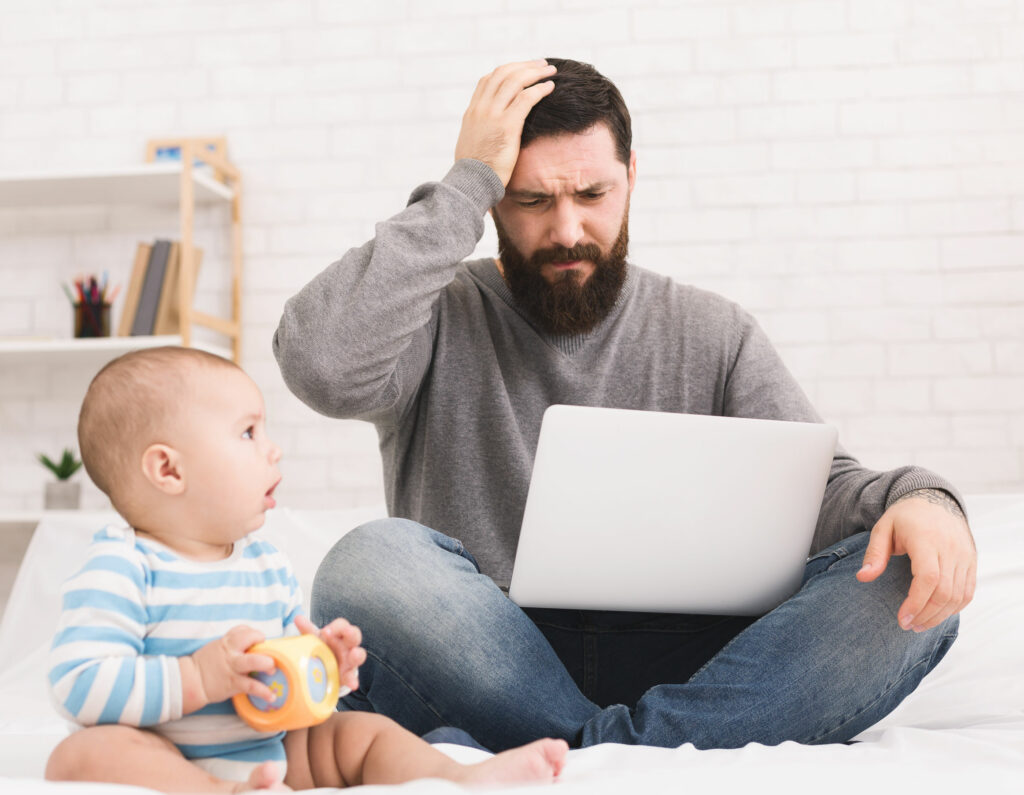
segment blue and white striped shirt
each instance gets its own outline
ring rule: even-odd
[[[62,586],[62,611],[49,658],[49,683],[54,702],[61,713],[81,726],[116,723],[152,728],[176,744],[187,758],[201,759],[214,757],[244,761],[284,760],[282,733],[256,732],[238,717],[230,700],[210,705],[183,717],[182,713],[182,687],[177,658],[188,655],[240,624],[250,625],[270,638],[299,633],[293,621],[302,608],[298,583],[285,556],[254,533],[235,543],[231,556],[214,562],[193,561],[148,538],[138,538],[130,527],[109,525],[94,535],[84,566]]]

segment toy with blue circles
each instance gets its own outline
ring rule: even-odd
[[[252,675],[268,686],[276,697],[272,702],[242,693],[235,695],[233,701],[237,713],[247,724],[260,731],[288,731],[315,725],[324,721],[334,712],[340,692],[338,668],[336,658],[327,645],[316,635],[304,634],[268,640],[252,646],[248,652],[270,656],[274,661],[276,671],[270,675],[254,671]]]

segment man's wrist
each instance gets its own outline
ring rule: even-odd
[[[457,161],[441,181],[458,190],[469,198],[483,215],[487,212],[504,197],[504,186],[496,172],[487,164],[480,160],[464,158]]]
[[[895,500],[893,504],[912,498],[922,499],[930,503],[944,508],[956,517],[966,521],[966,516],[958,501],[953,496],[943,489],[930,487],[916,489],[905,494]]]

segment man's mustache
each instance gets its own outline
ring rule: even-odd
[[[534,268],[538,268],[546,264],[584,260],[597,263],[602,259],[602,251],[596,243],[585,243],[576,245],[570,248],[559,246],[544,249],[540,249],[533,253],[529,259],[529,265]]]

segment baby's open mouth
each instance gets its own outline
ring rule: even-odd
[[[280,479],[271,486],[271,487],[265,494],[265,505],[267,509],[274,508],[276,505],[276,501],[273,496],[273,494],[280,482]]]

